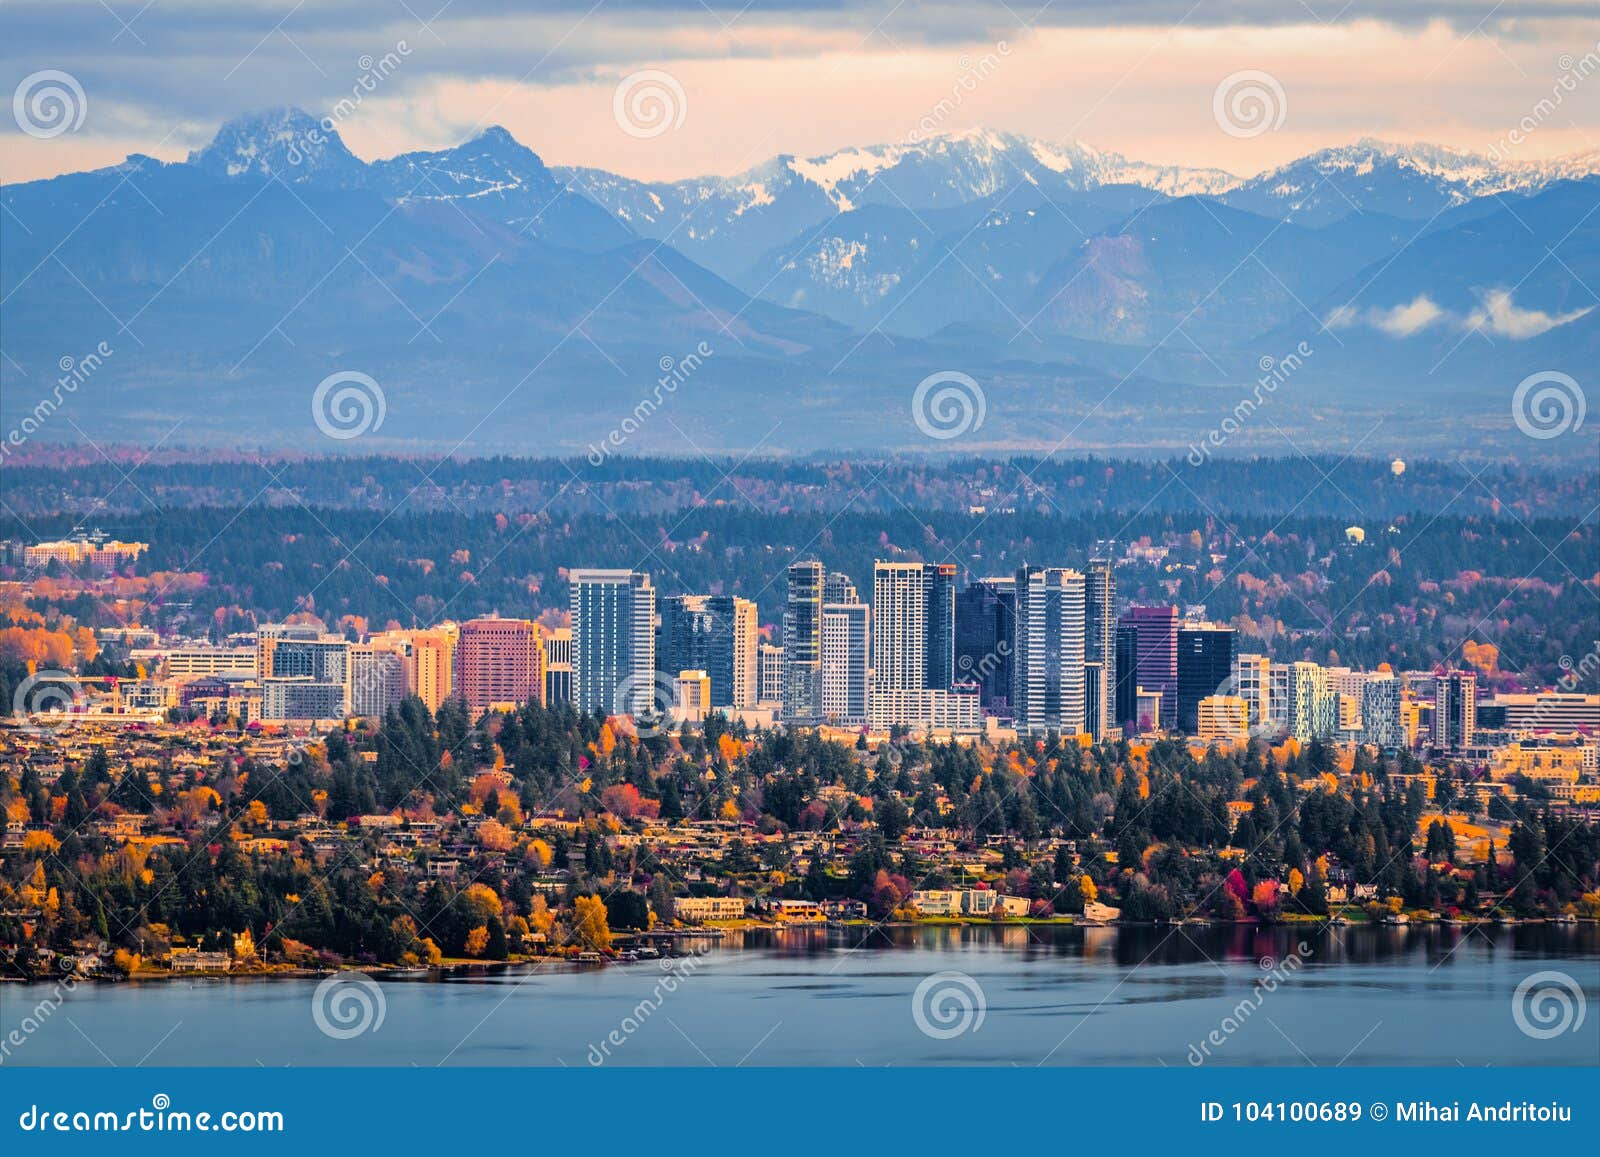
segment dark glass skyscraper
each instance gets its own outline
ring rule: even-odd
[[[1191,735],[1198,731],[1198,708],[1201,699],[1218,694],[1232,680],[1236,633],[1233,628],[1211,624],[1186,624],[1178,630],[1177,661],[1177,709],[1175,725]]]
[[[1132,734],[1138,731],[1138,672],[1137,667],[1139,631],[1133,624],[1119,624],[1116,630],[1116,669],[1113,698],[1114,714],[1117,725],[1123,728],[1125,733]]]
[[[825,587],[825,570],[820,561],[804,561],[791,564],[787,571],[788,584],[783,623],[784,669],[783,718],[793,722],[818,722],[821,717],[821,634]]]
[[[705,670],[711,681],[710,707],[747,707],[740,699],[752,695],[753,673],[741,670],[741,664],[753,668],[754,635],[747,637],[738,618],[742,600],[730,595],[677,595],[662,600],[656,652],[658,669],[671,680],[686,670]]]
[[[949,689],[956,679],[954,625],[956,585],[956,565],[947,563],[929,565],[927,569],[928,605],[926,686],[931,689]]]
[[[1110,543],[1098,544],[1096,556],[1091,558],[1086,573],[1086,662],[1099,665],[1099,691],[1089,708],[1086,720],[1087,730],[1098,740],[1117,723],[1113,688],[1116,683],[1116,584]]]
[[[956,676],[958,680],[978,682],[980,690],[980,701],[986,710],[1004,713],[1012,702],[1011,676],[1014,647],[1015,580],[1009,576],[976,579],[956,596],[954,612],[955,630]]]

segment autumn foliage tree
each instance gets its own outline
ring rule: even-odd
[[[604,900],[599,895],[579,896],[575,901],[572,926],[574,938],[584,949],[599,952],[609,951],[611,944],[611,932]]]

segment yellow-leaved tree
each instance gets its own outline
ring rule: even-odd
[[[529,925],[533,931],[546,934],[550,932],[554,922],[554,915],[550,912],[546,898],[543,894],[535,894],[532,899],[528,919]]]
[[[593,951],[608,951],[611,944],[611,933],[604,901],[600,896],[581,896],[576,899],[574,907],[573,928],[575,937],[584,948]]]

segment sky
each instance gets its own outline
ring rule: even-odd
[[[1600,149],[1600,20],[1594,0],[1053,0],[748,0],[540,0],[210,0],[4,0],[0,5],[0,81],[13,95],[11,115],[0,117],[0,180],[15,182],[115,163],[135,151],[175,161],[206,142],[225,118],[285,104],[336,117],[338,132],[364,158],[450,146],[498,123],[552,164],[590,165],[649,180],[738,172],[779,153],[806,155],[979,127],[1091,144],[1139,160],[1256,173],[1306,153],[1366,137],[1432,143],[1529,161]],[[65,93],[71,127],[41,133],[27,96],[43,88]],[[1217,104],[1241,87],[1266,101],[1267,119],[1242,126]]]

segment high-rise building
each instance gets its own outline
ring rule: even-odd
[[[859,602],[824,604],[822,622],[821,699],[823,717],[837,726],[854,727],[867,724],[870,719],[871,670],[870,661],[871,635],[871,607]]]
[[[730,625],[731,635],[727,647],[728,670],[729,674],[727,704],[714,697],[715,705],[746,708],[755,706],[758,691],[757,650],[759,642],[759,621],[757,604],[752,600],[727,595],[727,611],[722,614],[722,621]],[[714,687],[713,696],[719,694]]]
[[[1018,729],[1033,732],[1052,730],[1073,736],[1085,731],[1086,692],[1085,685],[1086,585],[1083,573],[1063,568],[1023,567],[1016,572],[1016,640],[1012,684],[1015,716]]]
[[[1476,729],[1476,675],[1465,671],[1454,670],[1441,673],[1435,678],[1433,725],[1433,744],[1436,749],[1447,751],[1460,751],[1472,745]]]
[[[955,565],[882,562],[875,563],[872,624],[873,640],[872,662],[875,686],[901,690],[949,689],[955,681]]]
[[[544,680],[545,686],[544,701],[548,706],[570,703],[573,695],[572,676],[572,632],[569,626],[544,631],[542,638]]]
[[[1291,725],[1291,711],[1293,680],[1292,664],[1273,662],[1268,666],[1268,684],[1267,717],[1269,730],[1274,737],[1288,732]]]
[[[455,692],[473,712],[481,712],[497,704],[522,704],[530,700],[544,701],[542,627],[528,620],[488,617],[466,621],[460,627],[454,665]]]
[[[1269,735],[1272,730],[1271,685],[1271,662],[1268,656],[1250,653],[1235,655],[1233,679],[1233,694],[1244,701],[1246,707],[1247,725],[1256,735]]]
[[[1132,623],[1119,623],[1116,630],[1116,656],[1113,702],[1115,722],[1127,733],[1134,734],[1145,730],[1139,711],[1138,654],[1139,630]]]
[[[860,601],[857,588],[848,575],[838,571],[828,573],[824,585],[824,604],[852,604]]]
[[[391,709],[399,706],[407,693],[408,684],[404,658],[400,653],[369,643],[352,645],[350,654],[351,670],[351,710],[354,715],[367,718],[381,718]]]
[[[678,595],[663,599],[657,646],[657,667],[670,678],[685,670],[705,670],[711,681],[710,706],[725,708],[753,707],[757,632],[755,603],[747,599],[720,595]]]
[[[258,636],[257,653],[264,693],[265,718],[339,718],[351,712],[351,642],[341,637],[327,634],[309,625],[279,625],[263,626]],[[269,698],[265,693],[268,680],[294,681],[298,686]],[[280,709],[301,711],[313,709],[326,714],[308,715],[278,715],[271,712]],[[337,705],[337,711],[327,710],[330,705]]]
[[[782,704],[784,672],[784,647],[762,642],[757,647],[757,706],[780,710]]]
[[[955,666],[955,639],[954,616],[957,570],[953,563],[927,564],[925,571],[927,590],[927,630],[925,688],[937,690],[949,690],[955,683],[959,675]]]
[[[1397,749],[1404,745],[1405,739],[1401,716],[1401,683],[1392,673],[1380,672],[1367,674],[1362,691],[1361,717],[1362,725],[1361,742],[1383,749]]]
[[[634,713],[655,682],[655,591],[648,574],[631,570],[581,569],[569,573],[573,651],[573,699],[578,710]],[[671,704],[654,704],[663,711]]]
[[[1326,670],[1315,662],[1297,661],[1288,667],[1288,685],[1287,730],[1291,736],[1302,743],[1333,738],[1337,730],[1337,696],[1333,690]]]
[[[454,629],[446,629],[412,633],[409,649],[408,678],[412,692],[435,713],[453,692],[455,640],[456,636]]]
[[[1012,659],[1014,647],[1015,580],[1008,576],[976,579],[956,595],[954,613],[955,623],[956,679],[978,683],[982,707],[997,714],[1008,714],[1010,709]]]
[[[1092,660],[1084,663],[1084,693],[1085,699],[1084,730],[1097,742],[1107,737],[1108,731],[1101,728],[1102,721],[1109,712],[1104,706],[1106,691],[1104,665]]]
[[[1207,623],[1197,623],[1181,626],[1178,633],[1177,678],[1177,710],[1176,727],[1193,735],[1198,731],[1198,707],[1201,699],[1225,693],[1233,674],[1236,632],[1233,628]]]
[[[675,679],[680,671],[709,670],[710,641],[715,632],[715,617],[707,607],[708,595],[671,595],[659,599],[659,620],[656,643],[656,659],[658,670]]]
[[[273,652],[279,641],[313,642],[326,637],[326,628],[321,622],[308,623],[284,623],[262,624],[257,628],[255,672],[258,678],[272,677],[274,673],[272,658]]]
[[[434,713],[451,696],[453,687],[453,664],[458,628],[453,624],[445,624],[431,630],[398,630],[372,635],[368,641],[373,646],[400,654],[404,662],[407,694],[416,696]]]
[[[825,593],[825,572],[821,562],[810,560],[790,564],[787,573],[787,590],[783,622],[783,719],[800,724],[819,722],[821,714],[821,624]]]
[[[1178,614],[1176,606],[1132,606],[1119,618],[1119,625],[1132,627],[1136,632],[1136,686],[1162,697],[1160,716],[1170,724],[1176,709],[1177,679],[1177,644]]]
[[[1094,706],[1087,721],[1089,733],[1097,739],[1103,738],[1117,724],[1115,698],[1117,652],[1116,585],[1111,543],[1100,543],[1090,560],[1085,576],[1086,602],[1086,663],[1099,665],[1098,684]]]
[[[1330,687],[1335,697],[1336,736],[1343,741],[1359,741],[1362,728],[1362,707],[1365,691],[1365,673],[1346,667],[1334,667],[1328,669]]]

